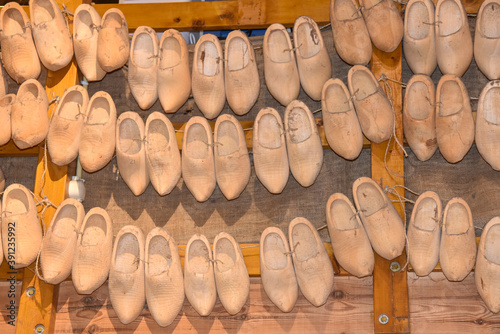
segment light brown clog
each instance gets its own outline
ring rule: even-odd
[[[97,49],[97,60],[100,67],[107,72],[111,72],[124,66],[129,59],[130,48],[128,27],[126,19],[121,11],[116,8],[111,8],[106,11],[102,17],[100,31],[99,30]]]
[[[500,79],[500,63],[498,60],[500,56],[500,30],[498,24],[500,20],[499,11],[500,13],[500,0],[487,0],[483,2],[477,13],[474,42],[474,59],[481,72],[490,80],[495,80]]]
[[[475,138],[476,146],[483,159],[491,165],[493,169],[500,170],[500,114],[498,107],[500,104],[500,80],[495,80],[486,84],[481,93],[479,98],[476,119],[476,125]]]

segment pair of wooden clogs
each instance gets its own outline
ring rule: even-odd
[[[283,312],[290,312],[296,303],[299,288],[306,299],[312,304],[317,307],[325,304],[333,288],[334,271],[329,257],[317,231],[308,220],[302,217],[297,217],[289,223],[288,240],[282,231],[275,227],[269,227],[263,231],[260,241],[260,262],[262,282],[265,292],[274,304]]]

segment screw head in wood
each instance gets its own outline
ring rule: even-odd
[[[42,334],[44,331],[45,330],[44,325],[40,324],[39,324],[35,326],[35,333],[38,334]]]
[[[378,318],[379,323],[383,324],[387,324],[389,321],[389,316],[385,314],[380,314]]]
[[[399,262],[398,262],[395,261],[390,264],[390,268],[392,272],[399,272],[401,270],[401,266],[400,266]]]
[[[26,291],[26,295],[29,297],[31,297],[35,295],[36,291],[36,289],[32,286],[31,286],[27,288]]]

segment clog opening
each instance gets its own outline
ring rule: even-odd
[[[9,36],[19,34],[23,34],[25,31],[25,25],[23,17],[21,13],[17,9],[13,8],[8,8],[4,14],[3,19],[3,31],[4,35]]]
[[[94,125],[107,123],[110,117],[110,106],[109,102],[106,98],[102,97],[96,97],[93,101],[86,119],[88,124]]]
[[[68,93],[60,103],[59,115],[60,117],[68,120],[75,121],[79,119],[79,118],[83,118],[83,114],[85,114],[86,110],[83,110],[83,94],[79,91],[75,90]]]
[[[234,153],[238,151],[239,145],[239,134],[237,129],[234,123],[230,121],[224,121],[219,124],[217,134],[216,144],[218,155],[222,156],[226,156]]]
[[[285,246],[283,241],[280,235],[276,233],[270,233],[266,235],[264,240],[262,253],[263,252],[266,265],[271,269],[276,270],[284,269],[287,264],[287,258]]]
[[[413,39],[419,40],[424,38],[428,36],[430,32],[431,23],[434,18],[429,18],[429,13],[427,8],[423,2],[414,2],[410,7],[406,9],[408,11],[407,19],[408,17],[407,27],[408,35]]]
[[[469,229],[469,219],[468,212],[464,205],[460,203],[452,203],[448,209],[445,224],[445,230],[448,235],[458,235],[466,233]]]
[[[330,209],[330,216],[334,225],[336,229],[342,231],[358,229],[359,227],[358,221],[356,218],[356,216],[351,207],[346,201],[341,199],[337,199],[331,204]]]
[[[63,206],[59,211],[51,224],[55,224],[52,228],[53,234],[61,238],[68,238],[75,233],[78,228],[76,218],[77,220],[77,208],[73,205],[69,204]]]
[[[210,268],[209,254],[209,250],[204,242],[200,240],[194,240],[190,245],[189,250],[187,255],[189,268],[190,271],[195,273],[204,274],[208,272]]]
[[[107,231],[106,220],[102,215],[98,214],[92,214],[86,221],[85,226],[81,240],[81,246],[92,246],[101,245],[105,242]]]
[[[304,58],[310,58],[314,56],[320,52],[322,46],[318,32],[311,23],[307,22],[302,22],[297,28],[297,40],[298,48],[300,55]]]
[[[225,238],[220,238],[217,242],[215,246],[217,251],[213,253],[216,254],[215,262],[219,271],[224,272],[230,270],[234,265],[236,261],[236,255],[234,247],[232,243],[229,239]]]
[[[308,225],[302,223],[298,223],[293,227],[292,234],[292,243],[290,246],[292,250],[293,250],[298,261],[302,262],[315,257],[318,253],[317,244],[315,236]]]
[[[198,49],[196,62],[198,71],[202,74],[206,76],[214,76],[219,73],[219,68],[221,60],[221,57],[218,52],[217,48],[213,42],[209,41],[204,41]]]
[[[363,70],[356,70],[352,75],[351,80],[355,97],[357,101],[364,99],[369,96],[373,94],[377,91],[378,85],[374,80],[370,74]]]
[[[284,31],[280,29],[277,29],[270,32],[267,42],[268,42],[267,48],[270,59],[274,62],[279,63],[289,63],[292,59],[290,52],[293,52],[288,42],[288,39]]]
[[[290,111],[288,119],[288,131],[290,139],[293,143],[299,143],[304,141],[308,139],[312,135],[312,131],[309,118],[307,112],[303,109],[299,107],[295,107]]]
[[[92,27],[93,23],[92,18],[89,12],[85,10],[80,10],[77,14],[74,20],[75,30],[75,38],[78,40],[84,40],[92,37],[94,28]]]
[[[131,233],[123,233],[119,239],[116,247],[115,268],[119,271],[123,273],[133,273],[138,269],[140,257],[139,244],[137,237]]]
[[[487,260],[496,264],[500,266],[500,225],[496,224],[496,225],[491,226],[486,235],[484,250],[485,256]]]
[[[154,65],[155,59],[155,53],[153,41],[150,35],[146,33],[141,33],[135,38],[134,47],[132,51],[133,53],[133,60],[138,67],[144,68],[148,68]]]
[[[329,84],[325,91],[325,103],[327,106],[327,112],[332,113],[345,113],[350,111],[349,99],[346,94],[343,88],[339,85],[335,83],[331,83],[333,84]]]
[[[186,146],[187,152],[182,152],[189,154],[189,156],[195,159],[203,159],[208,157],[208,146],[209,144],[207,134],[205,128],[201,124],[195,123],[189,127],[188,132],[185,134],[187,139],[187,144]]]
[[[369,216],[375,213],[383,208],[386,204],[382,194],[381,194],[379,189],[374,185],[368,182],[364,182],[359,185],[356,191],[356,194],[359,205],[358,209],[362,210],[362,212],[365,216]]]
[[[118,13],[114,12],[110,12],[103,18],[102,27],[103,28],[121,28],[122,26],[122,18]]]
[[[6,107],[10,105],[14,102],[15,96],[14,94],[9,94],[0,99],[0,107]]]
[[[423,120],[428,118],[432,110],[431,102],[431,98],[429,94],[429,90],[426,84],[422,82],[415,82],[408,88],[409,90],[407,94],[408,100],[406,104],[409,115],[413,118],[417,120]]]
[[[459,85],[456,81],[452,80],[447,80],[442,84],[440,92],[439,111],[439,116],[444,117],[451,116],[458,113],[462,110],[464,101],[463,100],[462,92]]]
[[[174,67],[180,64],[181,60],[182,54],[181,46],[178,40],[174,37],[171,36],[164,39],[161,47],[161,51],[160,68],[164,69]]]
[[[37,85],[33,83],[29,83],[25,85],[24,84],[24,88],[23,92],[18,92],[18,97],[20,97],[20,100],[25,101],[33,101],[37,99],[39,94],[39,89]]]
[[[32,13],[33,11],[34,18],[32,18],[32,20],[35,25],[39,25],[44,23],[45,22],[51,21],[54,19],[55,15],[54,9],[50,0],[35,0],[32,4],[33,8]]]
[[[169,140],[169,135],[168,128],[162,120],[158,119],[154,119],[149,123],[148,132],[146,135],[148,140],[147,142],[148,152],[150,154],[157,154],[161,152],[165,152],[168,148]]]
[[[121,151],[127,154],[137,154],[141,150],[142,144],[142,140],[139,128],[136,122],[133,119],[127,118],[120,123],[119,130],[119,145]]]
[[[282,143],[282,138],[281,140],[282,132],[281,127],[277,120],[275,116],[271,114],[265,114],[258,120],[258,129],[259,127],[258,136],[258,140],[261,146],[270,149],[275,149],[281,147]]]
[[[500,125],[500,112],[497,107],[500,106],[500,87],[493,87],[487,91],[484,97],[483,109],[483,113],[484,117],[487,121],[496,125]]]
[[[169,242],[161,235],[157,235],[152,237],[149,243],[148,256],[148,271],[149,275],[158,275],[164,272],[168,271],[172,263],[172,254],[169,246]]]
[[[462,12],[460,8],[455,1],[451,0],[444,0],[439,8],[438,16],[439,26],[439,34],[444,37],[457,33],[461,28],[463,24],[462,21]]]
[[[228,59],[227,59],[229,71],[238,71],[244,69],[248,65],[250,58],[249,50],[248,45],[243,39],[239,37],[235,37],[230,40],[228,48]]]
[[[436,201],[432,198],[428,197],[420,201],[418,206],[419,207],[415,208],[416,212],[414,220],[414,224],[418,229],[426,231],[434,231],[439,224],[438,207]]]
[[[479,29],[487,38],[491,38],[496,39],[500,38],[500,5],[496,3],[490,3],[483,8],[482,18],[479,24]]]
[[[9,192],[7,198],[4,198],[5,204],[5,213],[10,216],[15,215],[27,213],[29,209],[29,202],[25,192],[20,189],[14,189]]]

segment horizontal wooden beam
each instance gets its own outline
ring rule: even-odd
[[[1,146],[0,147],[0,157],[31,157],[38,156],[39,150],[39,146],[37,146],[23,150],[21,150],[16,146],[12,140],[5,145]]]

